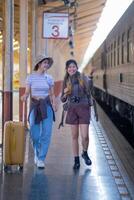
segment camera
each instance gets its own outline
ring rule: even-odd
[[[73,95],[70,99],[70,102],[75,103],[79,103],[80,101],[80,97],[74,96]]]

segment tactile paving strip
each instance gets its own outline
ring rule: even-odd
[[[110,149],[109,148],[107,144],[107,142],[105,138],[101,129],[97,123],[92,118],[92,122],[97,134],[99,141],[100,142],[106,158],[110,168],[111,172],[113,176],[118,189],[119,193],[121,197],[121,200],[132,200],[131,196],[128,190],[127,186],[124,181],[124,180],[116,163],[114,159]]]

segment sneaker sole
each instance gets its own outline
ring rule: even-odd
[[[89,166],[92,165],[92,160],[90,163],[86,163],[85,159],[84,158],[82,154],[82,158],[84,159],[85,164]]]
[[[45,167],[44,166],[40,167],[42,166],[37,166],[39,170],[40,169],[44,169]]]

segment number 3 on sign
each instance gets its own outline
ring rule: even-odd
[[[54,37],[59,37],[60,33],[59,31],[59,27],[57,25],[53,25],[55,26],[52,26],[52,32],[53,30],[52,35]]]

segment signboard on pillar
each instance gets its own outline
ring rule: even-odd
[[[43,38],[54,39],[66,39],[68,38],[68,34],[69,20],[68,13],[48,13],[44,12],[43,15]]]

